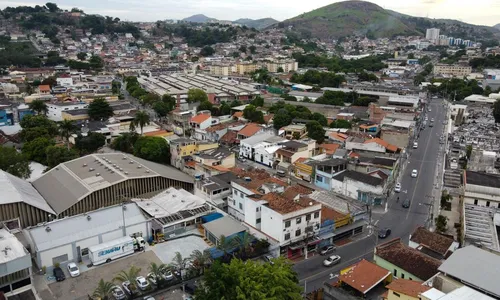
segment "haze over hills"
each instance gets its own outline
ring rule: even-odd
[[[262,29],[270,26],[279,22],[277,20],[270,18],[264,18],[255,20],[246,18],[242,18],[231,22],[235,24],[245,25],[245,26],[258,29]],[[192,16],[182,19],[182,21],[189,22],[200,23],[204,23],[213,21],[217,21],[217,19],[208,17],[202,14],[197,14]]]
[[[186,18],[182,19],[182,21],[189,22],[200,23],[204,23],[212,21],[216,21],[218,19],[208,17],[203,14],[197,14]]]
[[[433,27],[440,28],[443,34],[459,37],[466,39],[484,39],[499,38],[500,32],[491,27],[473,25],[453,20],[445,20],[414,17],[385,9],[373,3],[364,1],[345,1],[331,4],[281,22],[274,26],[282,27],[293,26],[293,30],[299,33],[304,37],[312,37],[324,39],[338,38],[353,35],[364,35],[375,38],[382,37],[390,37],[398,35],[420,35],[425,34],[425,29]]]
[[[493,26],[493,27],[499,30],[500,30],[500,23]]]

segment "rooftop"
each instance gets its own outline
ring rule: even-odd
[[[332,177],[332,179],[337,180],[343,182],[345,178],[349,178],[356,181],[362,182],[369,185],[373,186],[377,186],[382,185],[384,180],[381,179],[377,177],[371,176],[370,175],[355,171],[349,170],[345,170]]]
[[[268,193],[257,199],[259,200],[263,200],[267,201],[269,208],[283,215],[302,210],[302,209],[321,204],[316,201],[306,196],[301,196],[294,200],[287,199],[281,195],[277,193],[271,192],[273,193]]]
[[[341,270],[341,274],[339,280],[357,290],[363,294],[365,294],[373,288],[380,283],[386,278],[391,275],[391,272],[368,261],[364,259],[359,262],[345,269]]]
[[[0,265],[19,258],[29,255],[29,252],[25,249],[23,245],[14,235],[4,228],[0,228]],[[0,275],[7,275],[3,272],[9,271],[3,268],[0,271]]]
[[[235,220],[229,216],[224,216],[224,217],[211,221],[202,225],[206,230],[218,237],[222,236],[229,237],[233,235],[241,232],[246,231],[246,227],[245,227],[239,222]]]
[[[468,170],[466,172],[465,180],[466,184],[470,184],[490,187],[499,188],[500,188],[500,175],[496,174],[492,174],[481,172],[476,172]]]
[[[250,123],[247,125],[242,129],[238,132],[238,135],[241,135],[245,137],[250,137],[252,136],[261,130],[262,128],[259,124],[255,123]]]
[[[486,292],[496,297],[500,297],[500,286],[498,283],[498,270],[500,270],[500,256],[499,254],[488,251],[472,246],[466,246],[466,247],[458,249],[439,267],[439,271],[449,276],[455,277],[465,284]]]
[[[170,188],[149,199],[137,198],[132,199],[139,207],[152,217],[157,218],[167,217],[168,216],[173,215],[183,210],[195,209],[204,205],[206,201],[205,200],[182,189],[177,189],[171,186]]]
[[[418,299],[421,293],[425,292],[431,289],[431,287],[424,285],[422,285],[422,282],[404,279],[394,279],[390,284],[386,286],[386,288],[391,290],[408,296],[413,297]]]
[[[342,196],[331,191],[313,191],[309,196],[310,198],[330,207],[341,213],[345,214],[349,214],[355,216],[362,214],[366,212],[366,210],[360,202],[356,200]]]
[[[384,147],[388,150],[392,152],[396,152],[399,148],[397,146],[390,144],[384,140],[379,138],[373,138],[375,139],[370,139],[365,141],[364,143],[376,143]]]
[[[191,123],[195,123],[200,124],[209,119],[210,117],[211,119],[211,115],[207,114],[199,114],[197,115],[192,117],[190,121]]]
[[[421,226],[415,230],[411,236],[410,240],[427,248],[443,256],[444,257],[447,253],[454,241],[453,239],[440,234],[435,232],[432,232]]]
[[[419,251],[403,244],[399,237],[397,238],[377,246],[375,255],[389,262],[422,280],[427,280],[436,274],[441,263],[441,261],[426,255]]]

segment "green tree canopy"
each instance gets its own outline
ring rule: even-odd
[[[134,145],[139,137],[139,135],[135,132],[127,132],[129,133],[124,133],[120,135],[113,140],[110,147],[116,150],[128,153],[133,153],[134,147]]]
[[[200,51],[199,55],[200,55],[204,57],[210,56],[214,54],[215,52],[215,50],[210,46],[207,46],[203,47]]]
[[[149,125],[150,123],[150,118],[148,113],[144,111],[138,111],[135,116],[130,125],[132,130],[138,126],[140,128],[141,136],[143,133],[143,127]]]
[[[264,105],[264,98],[260,96],[257,96],[249,103],[255,106],[256,107],[263,107]]]
[[[273,120],[273,127],[278,130],[283,127],[288,125],[291,123],[292,119],[288,112],[284,109],[279,111],[274,115]]]
[[[200,103],[204,101],[208,101],[208,97],[204,90],[199,89],[195,88],[193,89],[189,89],[188,92],[188,96],[187,101],[190,103],[198,102]]]
[[[220,262],[216,262],[205,272],[204,283],[200,288],[196,290],[195,296],[197,300],[231,299],[249,299],[256,300],[265,299],[288,300],[297,300],[302,299],[301,293],[302,289],[298,284],[298,279],[290,264],[282,258],[274,260],[274,264],[264,264],[250,260],[244,262],[238,259],[233,259],[230,264],[223,264]]]
[[[41,100],[33,100],[32,102],[28,104],[29,109],[33,111],[37,114],[41,114],[46,115],[48,110],[48,108],[45,102]]]
[[[158,137],[143,137],[139,137],[134,145],[134,155],[142,158],[148,160],[160,163],[166,164],[170,164],[170,149],[168,144],[164,138]]]
[[[328,125],[328,121],[326,117],[323,115],[319,113],[313,113],[310,119],[316,121],[323,126],[327,126]]]
[[[306,125],[307,127],[308,137],[309,137],[315,140],[319,143],[323,142],[325,138],[325,131],[323,127],[319,122],[315,121],[311,121]]]
[[[87,53],[83,52],[79,52],[77,55],[77,58],[82,61],[86,60],[87,56]]]
[[[107,101],[103,98],[96,98],[89,104],[88,109],[88,114],[91,120],[106,120],[113,116],[113,110]]]
[[[55,144],[54,140],[46,137],[38,137],[28,142],[24,143],[22,150],[23,154],[29,159],[40,163],[47,166],[47,160],[46,149],[50,146],[56,145]]]
[[[85,136],[84,136],[80,134],[78,135],[75,141],[75,147],[79,152],[81,156],[85,155],[90,154],[96,151],[100,148],[105,145],[106,141],[106,139],[104,135],[100,133],[94,132],[90,132]]]
[[[52,168],[62,163],[79,157],[78,152],[73,149],[69,149],[65,147],[55,146],[50,146],[46,148],[45,153],[46,151],[46,155],[47,167]]]
[[[252,122],[255,122],[260,124],[264,123],[264,120],[262,111],[257,111],[255,106],[250,104],[251,105],[246,106],[244,110],[243,109],[243,114],[244,118]]]
[[[346,120],[339,119],[330,123],[330,128],[345,128],[349,129],[352,128],[352,123]]]
[[[31,174],[31,170],[29,166],[29,162],[27,158],[24,154],[17,152],[15,148],[11,147],[0,146],[0,169],[13,175],[21,178],[25,179],[29,178]]]

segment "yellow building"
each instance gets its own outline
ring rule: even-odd
[[[467,65],[456,64],[452,65],[444,64],[437,64],[434,66],[433,73],[436,74],[440,74],[451,75],[457,77],[462,77],[467,76],[472,73],[472,67]]]
[[[177,168],[181,169],[184,165],[184,159],[186,156],[190,156],[205,150],[214,149],[219,147],[218,143],[200,143],[195,140],[187,138],[181,138],[174,140],[170,141],[171,165]]]
[[[210,66],[210,75],[219,76],[229,76],[230,72],[231,69],[229,65],[217,64],[218,65],[214,65]]]
[[[308,164],[308,159],[304,157],[300,157],[294,164],[295,168],[295,175],[300,178],[301,178],[306,181],[310,182],[313,177],[313,166],[310,164]]]
[[[283,60],[271,62],[268,62],[266,66],[267,66],[268,71],[272,73],[278,73],[280,69],[280,68],[284,70],[282,71],[286,73],[293,71],[297,71],[298,67],[298,63],[294,60],[292,59],[290,60]]]
[[[87,109],[76,109],[74,110],[62,111],[61,114],[62,119],[65,120],[69,120],[73,121],[78,120],[85,120],[89,119],[89,117],[87,113]]]
[[[258,67],[255,63],[245,62],[241,62],[236,65],[236,72],[241,75],[249,74],[259,69],[259,65]]]
[[[420,300],[420,295],[425,292],[432,288],[428,286],[422,285],[422,282],[410,280],[402,279],[395,279],[388,285],[386,287],[388,290],[384,297],[385,300]]]

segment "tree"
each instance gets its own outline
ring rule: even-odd
[[[208,97],[204,90],[199,89],[195,88],[193,89],[189,89],[188,91],[188,95],[187,102],[192,103],[198,102],[200,103],[204,101],[208,101]]]
[[[122,283],[126,281],[130,283],[129,289],[133,292],[137,291],[137,287],[135,283],[136,279],[139,275],[141,271],[141,268],[138,268],[134,266],[133,266],[127,271],[122,270],[113,280]]]
[[[160,288],[163,286],[164,281],[163,274],[167,269],[168,268],[167,265],[163,264],[156,264],[155,262],[151,262],[151,263],[149,266],[149,272],[153,274],[157,281],[157,285],[159,289]]]
[[[237,237],[237,240],[241,255],[243,258],[247,258],[247,256],[250,250],[252,241],[254,239],[252,235],[245,231],[243,234],[243,235]]]
[[[152,107],[159,119],[160,118],[161,119],[165,117],[169,114],[169,112],[173,110],[173,107],[171,106],[167,103],[163,101],[158,101],[154,103]]]
[[[498,100],[496,100],[493,106],[493,116],[495,120],[495,123],[500,123],[500,99]]]
[[[243,46],[240,46],[239,51],[243,53],[246,53],[247,51],[247,47],[245,45],[241,45]]]
[[[96,299],[108,300],[109,296],[112,292],[114,288],[114,284],[110,282],[106,282],[102,279],[100,279],[99,283],[92,296]]]
[[[323,143],[325,136],[325,131],[323,127],[319,122],[315,121],[310,121],[306,126],[308,134],[308,138],[309,137],[315,140],[319,143]]]
[[[206,101],[201,102],[197,109],[197,111],[209,110],[210,112],[213,108],[213,104],[209,101],[208,100]]]
[[[278,299],[297,300],[302,299],[302,289],[298,284],[298,279],[290,263],[286,262],[284,258],[279,258],[274,261],[274,264],[264,264],[250,260],[244,262],[238,259],[233,259],[230,264],[224,264],[217,261],[205,272],[204,283],[195,291],[195,299],[200,300],[225,299]]]
[[[101,57],[94,55],[89,59],[89,64],[91,68],[91,69],[98,70],[102,69],[104,65],[104,63]]]
[[[135,128],[138,126],[139,126],[141,136],[143,133],[143,127],[149,125],[150,123],[150,118],[148,113],[144,111],[138,111],[135,115],[135,116],[130,125],[132,127],[130,128]]]
[[[408,55],[408,59],[415,59],[415,57],[414,53],[409,53]]]
[[[219,107],[219,111],[220,115],[229,115],[231,111],[231,107],[230,106],[227,102],[223,101]]]
[[[277,73],[283,73],[284,71],[285,70],[281,67],[278,67],[277,69]]]
[[[240,57],[240,53],[236,51],[232,53],[232,57],[235,58],[239,58]]]
[[[352,128],[352,123],[346,120],[339,119],[330,123],[330,128],[348,128],[348,129]]]
[[[204,57],[207,57],[212,55],[216,52],[215,51],[211,46],[206,46],[204,47],[200,50],[199,56],[200,55]]]
[[[81,156],[86,155],[92,153],[96,151],[100,148],[106,144],[106,138],[103,134],[95,132],[90,132],[85,136],[79,134],[75,140],[75,147],[79,152]]]
[[[187,261],[187,259],[182,257],[182,254],[179,252],[175,252],[175,255],[170,265],[172,267],[176,270],[182,271],[181,270],[185,269]]]
[[[190,257],[191,261],[192,261],[195,268],[199,270],[201,274],[203,274],[205,270],[206,267],[211,264],[212,260],[211,254],[208,250],[204,250],[203,252],[199,250],[194,250]]]
[[[45,78],[41,83],[41,85],[49,85],[51,87],[58,85],[57,84],[56,78],[52,76]]]
[[[111,144],[111,148],[120,151],[128,153],[133,153],[133,148],[135,143],[139,137],[139,135],[135,132],[130,132],[128,133],[124,133],[120,135],[113,140]]]
[[[33,100],[32,102],[28,104],[30,110],[34,111],[37,115],[44,114],[42,115],[46,115],[48,111],[48,108],[45,102],[41,100]]]
[[[249,103],[255,106],[256,107],[263,107],[264,105],[264,98],[260,96],[257,96]]]
[[[256,46],[253,45],[252,44],[249,48],[251,54],[255,54],[256,52]]]
[[[326,117],[323,115],[319,113],[313,113],[310,119],[313,120],[317,121],[319,123],[323,126],[327,126],[328,125],[328,121]]]
[[[45,5],[49,11],[53,13],[59,11],[59,9],[57,5],[57,4],[49,2],[48,1]]]
[[[95,120],[106,120],[113,116],[113,110],[107,101],[103,98],[96,98],[89,104],[88,109],[88,114],[90,119]]]
[[[285,111],[281,111],[281,110],[273,116],[273,127],[278,130],[283,127],[288,125],[291,123],[292,119],[286,110]]]
[[[222,252],[223,252],[223,259],[226,261],[231,251],[233,251],[238,245],[238,244],[235,238],[231,237],[226,237],[222,234],[219,239],[219,243],[217,244],[216,249]]]
[[[68,120],[64,120],[59,123],[59,129],[61,137],[63,137],[65,140],[66,138],[67,147],[69,150],[69,138],[76,128],[72,121]]]
[[[87,56],[87,53],[83,52],[79,52],[77,55],[77,58],[82,61],[86,60]]]
[[[45,149],[47,166],[50,168],[52,168],[58,165],[67,161],[75,159],[79,157],[78,153],[73,149],[57,146],[50,146]]]
[[[13,175],[21,178],[25,179],[29,178],[31,174],[31,170],[29,165],[29,161],[25,155],[19,152],[13,147],[8,147],[0,146],[0,169]]]
[[[137,140],[134,145],[133,151],[134,155],[142,158],[148,160],[160,163],[166,164],[170,164],[170,149],[168,144],[164,138],[158,137],[146,137],[141,136]]]
[[[257,122],[255,123],[263,124],[264,122],[263,114],[262,111],[257,111],[255,106],[250,104],[251,105],[246,106],[244,110],[243,109],[243,114],[244,118],[252,122]]]
[[[446,216],[440,215],[436,218],[435,217],[436,230],[441,233],[442,233],[446,232],[447,228],[447,223],[448,219]]]
[[[55,140],[44,137],[38,137],[28,142],[24,143],[22,150],[23,154],[25,154],[28,159],[41,163],[43,165],[47,165],[47,160],[46,149],[50,146],[56,145],[54,141]]]

